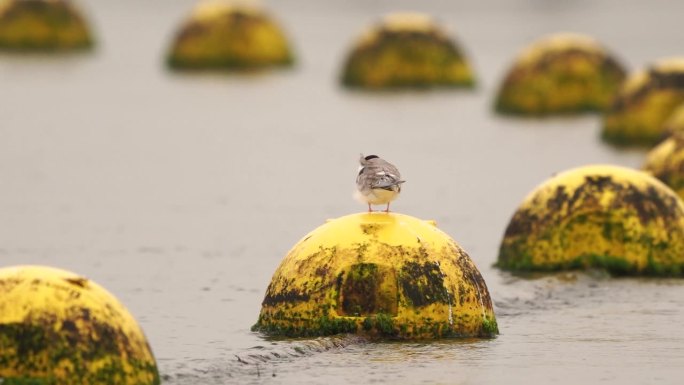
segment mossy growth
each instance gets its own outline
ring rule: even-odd
[[[625,76],[625,69],[605,48],[592,38],[578,34],[562,33],[545,37],[526,48],[518,55],[505,77],[496,98],[495,107],[497,112],[506,114],[531,115],[565,114],[602,111],[607,109]]]
[[[266,11],[252,1],[223,1],[211,0],[200,3],[180,29],[176,36],[168,54],[167,63],[171,68],[191,70],[208,69],[239,70],[250,70],[268,67],[285,67],[293,65],[294,57],[290,45],[282,30]]]
[[[458,43],[427,15],[416,13],[395,13],[387,16],[379,23],[361,36],[349,54],[343,69],[341,80],[345,86],[373,89],[401,88],[450,87],[472,88],[475,84],[475,78],[468,61]]]
[[[660,141],[665,134],[666,128],[665,123],[679,105],[684,103],[684,57],[679,57],[661,60],[645,69],[632,74],[623,84],[610,108],[604,113],[602,137],[605,141],[618,145],[650,146]]]
[[[671,136],[650,151],[647,156],[643,169],[663,182],[671,188],[684,200],[684,131]]]
[[[93,46],[93,39],[85,19],[72,3],[67,0],[0,0],[0,50],[11,51],[68,51],[89,49]]]
[[[264,298],[258,320],[252,329],[269,335],[295,337],[353,333],[379,339],[428,339],[466,337],[491,338],[497,336],[489,324],[495,321],[492,303],[484,280],[468,255],[444,233],[435,228],[434,223],[395,213],[365,213],[350,215],[330,221],[312,232],[299,242],[285,258],[275,273]]]
[[[483,332],[489,335],[495,335],[499,334],[499,331],[497,322],[495,318],[484,317],[483,320],[483,326],[482,328]]]
[[[105,290],[87,279],[62,270],[36,266],[20,266],[0,269],[0,376],[2,385],[13,384],[59,385],[64,384],[97,385],[158,385],[160,380],[155,361],[149,346],[137,323],[121,304]]]
[[[585,166],[558,174],[533,190],[519,207],[508,225],[502,241],[496,266],[502,269],[514,271],[553,271],[601,268],[616,276],[633,275],[680,276],[684,265],[684,204],[674,192],[663,183],[643,172],[615,166]]]
[[[361,326],[368,331],[372,331],[374,326],[372,324],[368,330],[365,324],[359,325],[357,318],[332,317],[327,314],[316,318],[304,324],[300,324],[296,322],[286,322],[291,320],[281,319],[276,321],[267,317],[260,318],[258,322],[251,327],[251,331],[264,333],[269,335],[291,337],[305,337],[326,336],[340,334],[355,334]]]
[[[58,385],[58,383],[53,379],[30,378],[26,377],[20,377],[4,378],[0,377],[0,385]]]

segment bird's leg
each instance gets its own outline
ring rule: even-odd
[[[371,205],[372,204],[368,203],[368,211],[369,213],[372,212]]]
[[[389,210],[390,202],[388,202],[386,208],[385,212],[388,213],[389,213]]]

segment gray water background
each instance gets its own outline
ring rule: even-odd
[[[96,32],[99,45],[93,54],[60,57],[0,55],[0,265],[48,264],[86,275],[115,294],[139,320],[155,352],[165,383],[172,384],[371,384],[576,384],[581,383],[680,384],[684,375],[684,284],[681,280],[609,279],[599,272],[520,279],[491,268],[506,224],[518,204],[531,189],[555,172],[593,162],[639,167],[646,153],[613,149],[599,141],[599,118],[508,119],[491,114],[491,103],[499,81],[520,48],[546,33],[566,30],[587,33],[602,41],[632,70],[661,57],[682,54],[684,3],[675,1],[493,0],[469,1],[323,1],[281,0],[266,3],[290,35],[299,57],[296,69],[244,76],[176,74],[166,71],[162,60],[174,30],[195,2],[175,0],[94,0],[81,2]],[[486,280],[495,303],[501,335],[492,340],[397,343],[368,343],[349,337],[291,341],[266,339],[250,332],[272,273],[292,245],[327,219],[365,210],[352,197],[359,152],[379,154],[397,164],[407,182],[393,210],[425,219],[433,219],[468,251]],[[355,36],[381,14],[406,8],[431,13],[452,30],[470,57],[480,83],[475,91],[377,93],[349,92],[336,84],[340,66]]]

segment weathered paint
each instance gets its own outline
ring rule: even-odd
[[[671,188],[678,194],[680,198],[684,199],[684,137],[684,132],[672,135],[649,152],[645,163],[643,169],[663,182]]]
[[[611,107],[604,116],[602,136],[606,141],[622,145],[653,145],[662,138],[665,132],[664,124],[679,104],[684,103],[684,56],[662,60],[641,71],[636,72],[626,80],[617,95]]]
[[[356,333],[375,337],[412,339],[450,337],[491,337],[499,334],[488,290],[481,275],[465,251],[447,235],[435,227],[433,223],[396,213],[363,213],[350,215],[330,221],[308,234],[290,251],[276,271],[266,293],[259,318],[253,329],[274,335],[297,336],[315,336],[342,333]]]
[[[592,38],[583,35],[564,33],[544,37],[524,49],[516,58],[504,79],[496,99],[495,108],[499,113],[528,115],[541,115],[605,110],[612,100],[625,76],[624,68],[605,48]]]
[[[601,267],[616,275],[648,275],[681,276],[684,272],[684,204],[674,192],[661,182],[643,172],[616,166],[597,165],[581,167],[558,174],[533,190],[519,207],[508,225],[500,249],[497,266],[506,270],[521,271],[546,271],[582,268]]]
[[[200,3],[180,29],[176,36],[168,55],[167,61],[170,67],[178,69],[212,69],[243,70],[292,65],[294,59],[289,44],[282,30],[272,18],[261,7],[251,2],[239,1],[219,1],[213,0]]]
[[[126,309],[107,291],[92,281],[69,272],[52,268],[36,266],[20,266],[0,269],[0,377],[3,385],[16,384],[145,385],[159,384],[159,377],[154,357],[140,327]]]
[[[345,63],[341,80],[344,85],[351,87],[358,87],[374,89],[412,87],[448,86],[453,87],[473,87],[475,83],[474,75],[464,54],[458,44],[439,26],[427,15],[416,13],[399,13],[387,15],[378,25],[371,28],[360,37],[351,51]]]
[[[76,8],[67,0],[0,0],[0,49],[5,50],[29,51],[42,50],[70,50],[90,48],[94,43],[87,24],[84,18]]]

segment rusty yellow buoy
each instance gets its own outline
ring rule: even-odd
[[[379,24],[374,26],[365,32],[358,38],[346,60],[341,78],[342,83],[347,86],[372,89],[443,86],[454,87],[474,87],[475,77],[466,57],[456,40],[448,36],[447,32],[428,15],[420,13],[393,13],[384,17]]]
[[[679,104],[684,103],[684,56],[660,60],[646,69],[634,73],[624,82],[611,107],[604,116],[602,136],[606,141],[621,145],[652,145],[659,141],[664,134],[664,123],[671,115]]]
[[[517,57],[505,77],[496,98],[495,108],[499,113],[526,115],[540,115],[578,113],[590,111],[603,111],[608,107],[625,76],[624,68],[601,44],[589,36],[573,33],[559,33],[542,38],[524,49]]]
[[[258,320],[252,329],[272,335],[291,336],[317,336],[341,333],[356,333],[373,337],[411,339],[454,337],[492,337],[499,333],[487,286],[478,270],[464,250],[431,222],[396,213],[362,213],[349,215],[329,221],[304,237],[288,254],[277,269],[267,290]]]
[[[290,66],[294,62],[293,54],[288,41],[280,27],[258,2],[245,0],[205,0],[197,5],[190,16],[184,23],[175,37],[167,57],[167,63],[173,69],[206,69],[247,70],[274,67]]]
[[[614,275],[635,275],[680,276],[684,273],[684,204],[674,192],[660,181],[641,171],[616,166],[602,165],[594,165],[576,168],[556,175],[533,190],[518,208],[507,227],[501,244],[497,266],[505,270],[520,271],[548,271],[583,268],[604,268]]]
[[[87,49],[93,45],[93,39],[85,19],[71,1],[65,0],[0,0],[0,50],[13,51],[58,51]]]
[[[66,384],[95,385],[115,384],[120,385],[151,385],[160,383],[156,362],[144,334],[135,320],[118,300],[100,286],[84,277],[60,269],[38,266],[18,266],[0,269],[0,383],[48,385]]]
[[[671,136],[654,148],[648,153],[646,161],[643,168],[647,172],[651,174],[663,182],[676,192],[680,198],[684,199],[684,136],[681,134],[676,134]]]

